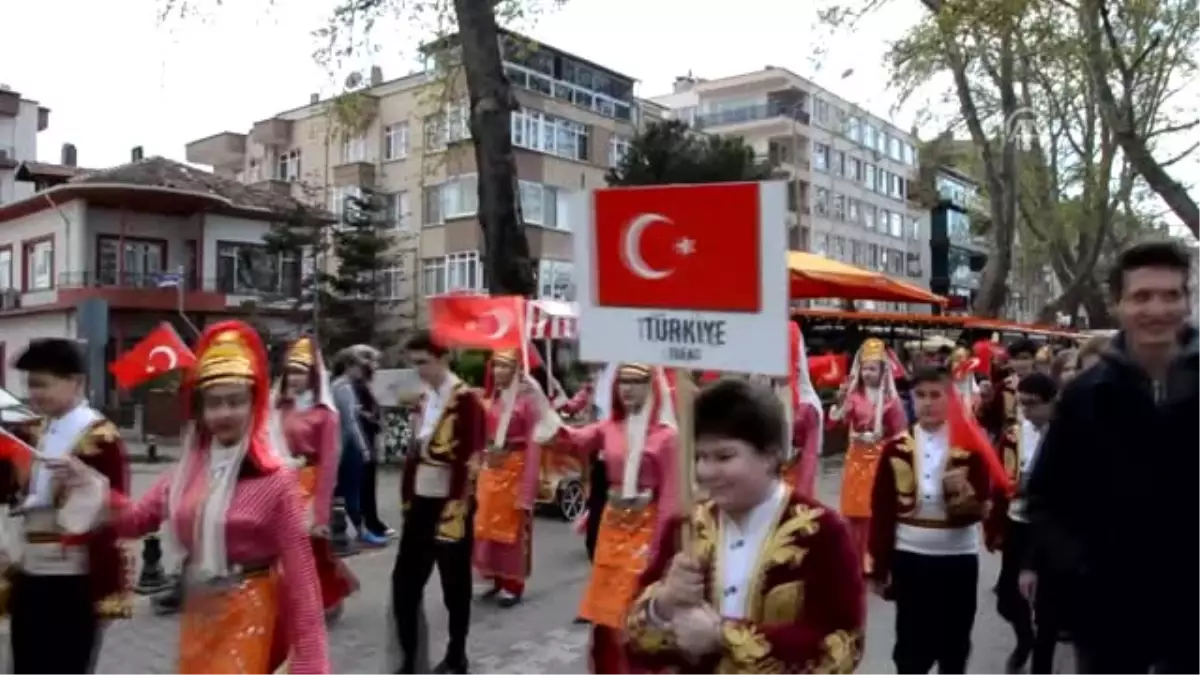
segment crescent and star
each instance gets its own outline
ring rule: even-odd
[[[649,227],[657,223],[676,224],[669,218],[657,213],[645,213],[634,218],[628,225],[622,238],[621,257],[623,263],[630,272],[643,279],[651,281],[665,279],[674,272],[674,268],[657,269],[647,264],[642,254],[642,240]],[[685,236],[677,240],[674,246],[675,251],[682,256],[692,255],[696,250],[695,241]]]
[[[174,349],[164,346],[157,346],[150,351],[147,358],[146,372],[151,372],[157,369],[153,366],[154,357],[158,354],[164,354],[167,359],[167,367],[161,370],[166,371],[174,370],[178,365],[178,356]]]
[[[514,322],[514,318],[509,311],[501,309],[493,309],[482,313],[480,317],[491,317],[496,324],[496,328],[494,332],[486,336],[489,340],[495,340],[499,339],[508,333]],[[467,330],[478,330],[478,322],[472,321],[467,324]]]

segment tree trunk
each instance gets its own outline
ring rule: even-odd
[[[454,0],[459,30],[459,38],[471,109],[471,128],[478,175],[479,218],[484,242],[483,258],[485,278],[491,293],[530,296],[536,291],[528,244],[520,215],[517,189],[518,181],[511,139],[511,114],[517,105],[503,71],[494,6],[489,0]]]
[[[1116,328],[1116,322],[1110,311],[1110,305],[1105,294],[1098,284],[1093,283],[1087,286],[1082,296],[1082,305],[1088,314],[1089,328],[1094,329]]]

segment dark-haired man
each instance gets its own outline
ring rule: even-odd
[[[1072,634],[1079,654],[1080,673],[1200,672],[1196,640],[1200,625],[1195,599],[1200,595],[1200,556],[1195,538],[1200,526],[1196,504],[1196,477],[1200,470],[1198,424],[1200,365],[1196,329],[1188,324],[1190,259],[1186,251],[1174,242],[1140,243],[1122,252],[1112,270],[1108,285],[1120,331],[1098,363],[1080,373],[1062,393],[1029,480],[1027,509],[1038,557],[1075,580]]]
[[[405,659],[400,672],[416,673],[421,600],[433,567],[437,566],[449,621],[449,641],[444,660],[434,670],[438,673],[468,673],[467,643],[472,595],[472,524],[470,504],[471,464],[473,456],[484,447],[485,413],[478,396],[449,369],[448,351],[423,330],[406,343],[407,357],[426,387],[416,424],[415,443],[406,460],[402,480],[402,503],[405,515],[393,577],[393,606],[400,647]]]
[[[788,487],[780,478],[780,466],[787,456],[783,406],[770,388],[727,378],[704,388],[695,400],[696,480],[709,499],[688,516],[695,539],[691,550],[680,551],[678,527],[667,527],[660,534],[637,601],[626,615],[628,672],[853,672],[862,654],[865,596],[858,552],[845,521],[833,511]]]
[[[995,495],[986,529],[989,550],[1002,550],[1002,565],[996,588],[998,612],[1014,629],[1016,644],[1007,661],[1007,672],[1020,672],[1033,653],[1032,673],[1050,673],[1057,636],[1057,622],[1051,627],[1050,616],[1039,616],[1035,632],[1031,602],[1021,592],[1020,576],[1034,565],[1026,512],[1025,486],[1051,415],[1058,388],[1053,378],[1044,373],[1034,372],[1022,378],[1017,387],[1018,405],[1017,419],[1001,438],[999,450],[1010,484],[1016,487],[1012,498],[1002,492]],[[1058,608],[1046,607],[1048,613]]]
[[[16,466],[18,490],[16,497],[23,523],[19,555],[14,556],[10,602],[13,673],[91,673],[100,648],[102,623],[113,618],[127,618],[133,610],[123,552],[113,532],[104,528],[91,531],[91,524],[77,532],[67,531],[60,513],[65,504],[44,461],[35,461],[29,466]],[[15,368],[25,373],[31,407],[46,418],[31,440],[42,460],[61,460],[73,455],[106,477],[112,489],[127,494],[129,487],[128,457],[117,428],[85,400],[86,367],[83,355],[73,341],[62,339],[31,340],[27,349],[16,359]]]
[[[957,446],[947,419],[953,394],[948,371],[939,367],[925,367],[911,375],[917,421],[912,430],[888,441],[882,449],[873,491],[870,548],[875,564],[870,576],[877,590],[895,603],[895,643],[892,657],[899,673],[927,673],[937,664],[939,673],[965,673],[971,647],[971,633],[975,619],[980,545],[979,525],[988,499],[989,477],[978,450]]]

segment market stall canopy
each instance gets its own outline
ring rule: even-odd
[[[945,298],[915,285],[896,280],[884,274],[840,262],[812,253],[791,250],[787,255],[790,278],[790,294],[793,299],[818,298],[837,298],[855,300],[926,303],[944,305],[948,302]]]

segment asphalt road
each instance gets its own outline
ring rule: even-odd
[[[586,673],[587,628],[572,624],[588,570],[583,540],[564,522],[547,517],[536,521],[533,577],[522,604],[506,611],[477,601],[474,605],[469,649],[474,673]],[[396,551],[395,547],[362,553],[348,560],[363,585],[359,593],[348,600],[344,615],[330,631],[331,655],[336,673],[379,673],[385,667],[385,631],[391,569]],[[101,673],[174,673],[178,627],[176,618],[155,617],[143,598],[132,619],[114,623],[107,629],[98,668]],[[1003,673],[1005,657],[1012,644],[1011,630],[997,615],[991,587],[999,570],[999,556],[984,555],[981,562],[979,600],[970,673]],[[893,614],[891,605],[874,596],[870,598],[866,656],[858,672],[894,672],[891,660]],[[436,575],[427,588],[426,606],[431,628],[431,658],[436,664],[444,647],[446,616]],[[381,474],[379,493],[383,518],[395,527],[399,527],[398,482],[396,472]],[[825,502],[836,504],[840,466],[829,465],[821,478],[818,489]],[[149,487],[160,467],[135,466],[134,489],[139,493]]]

